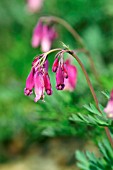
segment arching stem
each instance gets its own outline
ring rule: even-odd
[[[75,40],[76,41],[79,43],[84,50],[83,53],[85,53],[87,56],[89,60],[90,64],[90,66],[95,76],[96,80],[100,83],[99,75],[98,74],[95,67],[92,57],[90,53],[87,49],[83,40],[81,37],[73,27],[66,21],[65,20],[55,16],[48,16],[44,17],[41,17],[41,20],[44,21],[52,22],[56,22],[60,24],[66,28],[71,34]]]
[[[71,33],[75,40],[79,42],[79,43],[83,48],[85,46],[83,40],[80,36],[73,28],[70,24],[67,24],[69,23],[64,20],[58,17],[54,16],[47,16],[45,17],[41,17],[41,20],[44,21],[52,22],[56,22],[62,25]]]
[[[67,52],[73,56],[76,60],[80,66],[84,74],[89,87],[94,100],[97,108],[100,113],[102,114],[100,109],[99,106],[98,100],[96,96],[96,94],[90,80],[86,70],[80,59],[78,57],[73,51],[68,50],[64,51]],[[107,127],[104,128],[107,136],[112,147],[113,147],[113,140],[110,134],[109,128]]]

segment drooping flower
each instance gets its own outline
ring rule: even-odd
[[[62,65],[62,69],[64,77],[65,78],[67,79],[68,77],[67,67],[66,63],[63,63]]]
[[[52,90],[51,85],[50,78],[48,73],[45,73],[44,76],[44,82],[45,90],[48,95],[51,95],[52,94]]]
[[[107,117],[113,119],[113,88],[110,95],[110,98],[105,109],[104,110],[107,115]]]
[[[59,64],[59,65],[56,72],[56,86],[57,90],[63,90],[65,85],[64,84],[64,78],[61,66],[61,64]]]
[[[43,79],[44,77],[44,82],[45,90],[47,94],[48,95],[52,95],[52,91],[50,79],[48,72],[49,63],[47,59],[44,64],[45,71],[44,72]]]
[[[39,100],[44,98],[44,93],[46,90],[47,95],[52,95],[52,91],[50,79],[48,72],[48,62],[47,58],[41,65],[40,61],[40,57],[46,58],[45,54],[41,55],[35,58],[32,63],[32,68],[30,73],[27,78],[26,82],[26,86],[24,90],[24,94],[29,96],[30,95],[32,94],[32,91],[34,87],[34,91],[36,96],[34,100],[36,103]]]
[[[42,37],[42,33],[43,25],[41,21],[40,20],[34,29],[32,39],[32,46],[35,48],[39,46],[41,42]]]
[[[65,61],[65,66],[66,64],[68,78],[66,79],[64,79],[65,86],[64,90],[73,91],[75,89],[77,81],[77,68],[73,65],[71,64],[69,59]]]
[[[36,26],[33,32],[32,41],[32,47],[36,48],[37,47],[40,45],[41,45],[41,50],[44,52],[46,52],[50,50],[53,42],[57,37],[57,34],[54,28],[48,25],[44,25],[41,21],[41,19],[38,24]]]
[[[35,97],[34,101],[37,102],[39,100],[44,98],[44,90],[45,90],[43,77],[42,73],[38,72],[36,72],[34,76],[34,89],[36,97]]]
[[[43,4],[43,0],[27,0],[27,8],[29,12],[33,13],[38,12],[41,8]]]
[[[47,59],[48,53],[45,53],[38,56],[36,56],[32,63],[32,68],[30,73],[27,78],[26,83],[26,87],[24,90],[25,95],[31,95],[33,88],[36,96],[34,100],[36,102],[41,99],[44,99],[44,93],[46,90],[47,95],[52,95],[52,89],[50,79],[48,72],[48,70],[49,64]],[[52,67],[52,71],[56,73],[56,89],[59,90],[63,90],[63,89],[71,91],[75,89],[77,78],[77,71],[76,67],[71,64],[69,60],[64,61],[64,57],[63,56],[64,50],[62,50],[56,54],[55,59],[55,60]]]
[[[57,71],[58,65],[59,63],[58,56],[54,61],[52,68],[52,71],[55,72]]]
[[[44,64],[45,72],[45,73],[49,73],[48,72],[49,63],[47,59],[46,60]]]
[[[26,86],[24,90],[24,94],[29,96],[30,95],[32,94],[32,90],[34,86],[34,68],[32,68],[26,80]]]
[[[42,35],[41,46],[42,51],[45,52],[49,51],[51,47],[52,42],[49,35],[50,33],[49,34],[50,31],[48,26],[47,25],[43,25]]]

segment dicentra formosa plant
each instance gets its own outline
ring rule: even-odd
[[[87,51],[81,38],[68,23],[61,19],[55,17],[45,18],[46,17],[42,18],[40,23],[38,23],[38,24],[34,30],[32,39],[32,43],[33,47],[41,45],[44,52],[43,54],[36,56],[32,63],[32,67],[30,73],[27,78],[26,82],[26,86],[24,90],[24,94],[28,96],[32,94],[34,87],[35,94],[36,96],[34,100],[36,102],[41,99],[43,100],[44,98],[44,92],[46,91],[47,95],[52,95],[52,88],[48,71],[48,58],[50,53],[57,52],[52,68],[52,71],[56,73],[56,89],[59,90],[63,90],[67,89],[71,91],[73,91],[76,85],[77,79],[77,68],[71,64],[69,60],[64,61],[64,53],[68,53],[69,54],[74,58],[75,58],[78,63],[80,66],[85,76],[87,82],[96,105],[97,111],[94,107],[90,108],[88,108],[91,112],[96,114],[98,119],[94,119],[89,116],[88,118],[83,116],[79,115],[79,117],[76,117],[75,120],[80,119],[85,122],[89,122],[89,124],[91,119],[93,123],[93,124],[100,125],[101,125],[101,119],[99,123],[99,117],[102,118],[102,116],[104,117],[103,121],[107,121],[108,118],[113,119],[113,91],[111,94],[110,101],[109,99],[108,104],[106,108],[102,110],[99,105],[97,97],[85,68],[78,56],[75,50],[70,50],[66,45],[64,49],[60,48],[49,50],[51,46],[52,42],[56,37],[56,32],[49,26],[46,27],[46,29],[43,27],[45,27],[42,23],[42,21],[47,21],[50,23],[53,19],[57,22],[62,23],[73,36],[82,46],[83,48],[82,50],[86,53],[91,62],[92,68],[94,71],[95,76],[98,80],[97,74],[95,71],[94,65],[91,58],[89,51]],[[110,133],[108,126],[112,123],[106,122],[103,125],[108,138],[111,145],[113,148],[113,140]],[[103,111],[107,116],[107,120],[105,116],[106,115],[103,115]],[[97,123],[93,122],[97,120]],[[43,29],[40,28],[42,27]],[[46,30],[45,32],[44,29]],[[93,111],[90,110],[92,109]]]

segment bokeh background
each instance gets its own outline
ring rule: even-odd
[[[40,101],[37,103],[33,103],[34,96],[28,97],[24,96],[23,90],[25,86],[26,78],[30,70],[32,61],[35,55],[40,54],[41,52],[40,48],[34,49],[32,48],[31,43],[32,31],[41,16],[47,16],[52,15],[60,17],[68,21],[83,39],[93,58],[101,83],[97,82],[92,72],[89,61],[85,55],[86,54],[78,54],[88,72],[97,94],[100,103],[105,107],[107,101],[102,94],[101,91],[106,91],[110,92],[113,86],[113,0],[97,0],[93,1],[89,0],[45,0],[40,10],[33,14],[28,12],[25,0],[1,0],[0,3],[0,170],[7,170],[7,167],[12,170],[30,170],[45,170],[43,169],[50,170],[76,169],[74,153],[76,149],[83,149],[89,147],[95,151],[96,151],[95,144],[97,140],[104,136],[104,132],[102,128],[100,129],[80,124],[73,124],[68,120],[72,113],[81,112],[86,112],[82,106],[89,103],[94,103],[83,74],[80,68],[76,62],[74,62],[78,69],[78,79],[76,88],[74,92],[62,91],[60,92],[55,89],[55,79],[54,75],[51,71],[51,67],[54,57],[53,53],[49,59],[50,63],[50,67],[49,71],[54,91],[53,95],[49,97],[45,95],[45,102]],[[59,35],[57,40],[53,44],[52,48],[61,47],[60,41],[62,41],[72,49],[76,49],[79,48],[79,44],[75,42],[72,36],[60,25],[56,25],[56,29]],[[89,141],[94,138],[93,142]]]

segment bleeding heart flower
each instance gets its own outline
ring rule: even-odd
[[[42,36],[42,32],[43,26],[41,21],[40,20],[34,29],[32,39],[32,46],[35,48],[39,46],[41,42]]]
[[[65,61],[65,63],[66,65],[68,78],[66,79],[64,79],[65,86],[64,90],[74,91],[73,90],[75,89],[77,81],[77,68],[73,65],[71,64],[69,59]]]
[[[26,80],[26,86],[24,90],[24,94],[29,96],[30,95],[32,94],[32,90],[34,86],[34,68],[32,68]]]
[[[55,38],[56,39],[57,38],[57,34],[54,28],[47,25],[44,25],[40,20],[39,22],[34,29],[32,39],[32,47],[36,48],[37,47],[40,45],[41,45],[41,50],[44,52],[46,52],[50,50],[53,42]]]
[[[34,88],[36,97],[35,97],[34,101],[37,102],[39,100],[44,98],[44,90],[45,90],[43,76],[40,72],[36,72],[34,76]]]
[[[36,96],[34,100],[36,103],[39,100],[44,98],[44,93],[46,90],[47,95],[51,95],[52,93],[52,91],[50,79],[48,72],[48,60],[46,59],[44,63],[42,64],[44,65],[40,65],[39,59],[40,61],[40,56],[39,56],[35,58],[32,63],[32,67],[31,71],[26,80],[26,86],[24,90],[24,94],[29,96],[30,95],[32,94],[32,91],[34,87],[34,91]],[[45,58],[45,55],[41,56]]]
[[[64,84],[64,78],[61,66],[61,64],[59,64],[59,65],[56,72],[56,86],[57,90],[63,90],[65,85]]]

